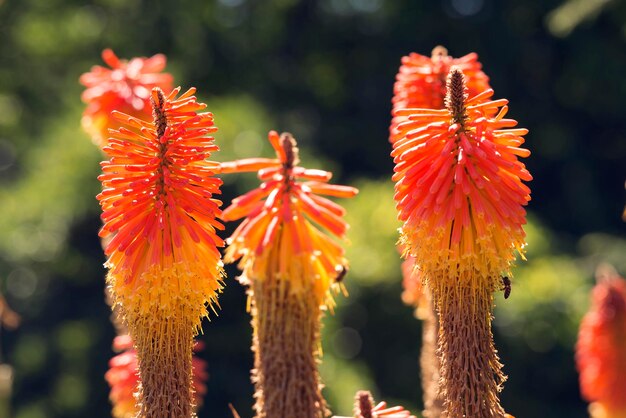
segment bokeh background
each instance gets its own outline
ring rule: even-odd
[[[626,273],[626,228],[621,216],[625,201],[626,147],[626,2],[614,0],[277,0],[0,0],[0,290],[23,319],[18,330],[0,330],[1,362],[12,364],[15,372],[11,418],[110,417],[105,371],[114,334],[104,300],[104,259],[97,234],[100,225],[97,195],[100,153],[81,130],[80,74],[101,63],[100,52],[110,46],[123,58],[165,53],[177,84],[195,87],[217,119],[218,160],[272,155],[265,139],[268,129],[293,132],[301,145],[303,165],[333,170],[336,182],[358,186],[362,193],[346,203],[351,227],[348,254],[352,268],[346,280],[350,298],[339,298],[335,315],[325,317],[323,374],[333,412],[349,416],[354,392],[360,388],[417,412],[421,409],[418,360],[421,324],[401,301],[400,260],[394,246],[397,225],[392,197],[390,146],[387,138],[392,87],[401,57],[413,51],[428,55],[434,46],[442,43],[454,57],[477,51],[498,97],[510,99],[510,115],[531,130],[526,142],[533,155],[525,161],[534,176],[528,226],[528,262],[518,262],[511,298],[496,297],[495,338],[509,378],[501,399],[508,412],[518,417],[586,417],[586,406],[579,395],[573,352],[579,320],[587,308],[594,270],[600,262],[611,262],[622,274]],[[251,417],[252,391],[248,375],[251,364],[249,319],[245,311],[245,295],[231,266],[219,314],[204,326],[205,358],[209,364],[209,391],[199,417],[229,417],[227,404],[232,402],[243,418]],[[226,176],[223,197],[225,202],[256,184],[253,174]]]

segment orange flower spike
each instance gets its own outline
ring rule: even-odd
[[[124,128],[112,131],[110,142],[103,150],[112,158],[101,164],[104,172],[99,178],[103,185],[103,191],[98,197],[102,205],[104,225],[100,232],[101,238],[116,233],[104,252],[110,256],[108,264],[114,274],[123,274],[125,283],[129,284],[155,265],[170,265],[175,263],[195,261],[207,277],[216,276],[217,269],[208,265],[201,255],[206,255],[217,264],[219,260],[219,252],[216,247],[224,244],[214,231],[224,227],[214,219],[219,215],[219,202],[211,197],[218,193],[221,180],[213,177],[218,164],[205,161],[217,147],[207,134],[217,131],[210,113],[195,114],[206,105],[196,103],[193,88],[177,99],[178,87],[166,98],[156,89],[154,98],[156,122],[154,126],[128,115],[116,112],[115,116],[136,130]],[[192,254],[191,259],[185,258],[185,254]]]
[[[530,199],[530,190],[523,182],[533,179],[518,158],[528,156],[530,152],[521,148],[527,129],[510,129],[518,123],[503,117],[507,114],[506,100],[489,101],[493,91],[489,90],[468,99],[465,77],[459,68],[453,67],[448,75],[445,108],[440,110],[419,109],[399,109],[395,114],[406,119],[398,125],[399,139],[393,144],[395,195],[399,218],[402,222],[401,239],[407,255],[414,258],[430,290],[440,321],[438,344],[441,364],[441,390],[446,416],[499,417],[506,415],[499,404],[498,393],[505,378],[494,347],[491,331],[491,313],[494,292],[503,287],[502,275],[511,276],[510,267],[517,251],[521,254],[525,245],[525,207]],[[466,382],[457,376],[469,376]]]
[[[304,278],[320,283],[318,297],[321,305],[326,298],[326,294],[338,272],[344,268],[343,249],[313,224],[318,225],[337,237],[343,238],[348,226],[342,218],[345,211],[339,205],[319,195],[342,197],[351,197],[357,194],[357,188],[327,184],[331,177],[329,172],[299,167],[298,149],[292,136],[271,131],[268,137],[277,155],[276,159],[253,159],[230,163],[222,163],[223,172],[237,172],[250,171],[250,167],[260,168],[259,177],[263,182],[260,187],[233,200],[232,205],[224,210],[221,217],[225,221],[231,221],[246,217],[229,239],[225,257],[225,262],[233,262],[241,257],[240,265],[246,277],[262,280],[269,274],[278,274],[284,278],[294,279],[303,276],[295,271],[308,271],[315,276]],[[277,258],[268,259],[271,247],[286,239],[292,244],[280,246],[290,263],[279,263]]]
[[[490,90],[468,101],[463,74],[457,69],[452,69],[449,79],[451,92],[445,110],[433,111],[409,109],[397,112],[408,117],[398,128],[403,137],[395,143],[392,154],[395,164],[396,198],[399,219],[405,223],[402,228],[403,238],[410,254],[416,257],[417,263],[424,272],[448,270],[453,274],[474,269],[497,282],[501,273],[509,272],[509,267],[514,258],[513,249],[523,251],[524,243],[525,206],[530,199],[530,189],[521,182],[533,179],[517,157],[526,157],[531,153],[520,147],[527,129],[504,129],[517,125],[515,121],[504,118],[508,107],[502,107],[494,118],[485,115],[502,105],[503,101],[486,101],[494,92]]]
[[[125,125],[112,131],[108,144],[103,149],[111,159],[102,163],[103,174],[99,177],[104,189],[97,197],[103,209],[101,237],[113,236],[106,247],[109,287],[136,346],[142,383],[138,399],[141,417],[171,415],[183,418],[192,417],[191,378],[192,363],[191,352],[193,336],[199,331],[201,321],[207,314],[207,305],[213,307],[221,290],[222,264],[217,247],[224,244],[215,231],[224,227],[216,220],[221,203],[212,197],[219,192],[221,181],[214,177],[219,165],[207,160],[217,148],[209,134],[216,130],[211,112],[198,113],[207,106],[196,102],[193,88],[179,96],[179,87],[166,96],[156,87],[152,93],[153,121],[146,121],[116,111],[113,116]]]
[[[431,57],[413,53],[402,58],[400,67],[394,86],[394,96],[392,100],[394,115],[390,129],[390,142],[394,143],[400,136],[397,127],[404,119],[401,115],[395,115],[396,110],[408,108],[439,109],[444,108],[444,100],[446,93],[446,81],[448,73],[453,66],[458,68],[466,75],[468,92],[471,97],[490,88],[489,79],[482,70],[482,66],[478,60],[477,54],[471,53],[460,58],[454,58],[448,55],[446,48],[438,46],[433,49]]]
[[[343,218],[345,211],[342,207],[322,196],[351,197],[357,194],[357,189],[351,187],[330,185],[331,172],[300,168],[296,140],[289,134],[270,131],[269,140],[276,153],[276,159],[252,159],[221,164],[223,173],[258,169],[258,176],[262,183],[260,187],[237,198],[222,212],[222,220],[229,221],[245,218],[230,237],[224,259],[227,263],[239,260],[239,266],[242,271],[241,282],[248,287],[249,305],[254,333],[252,347],[255,357],[252,379],[255,386],[255,409],[257,417],[281,417],[322,418],[328,415],[325,401],[321,392],[322,385],[318,370],[321,343],[320,330],[321,319],[324,309],[334,307],[331,290],[343,290],[342,283],[348,265],[343,249],[330,235],[343,238],[348,227]]]
[[[592,418],[621,418],[626,417],[626,383],[623,378],[626,374],[626,280],[618,276],[612,267],[606,266],[598,269],[596,274],[597,283],[593,290],[591,307],[581,322],[576,350],[576,361],[580,376],[580,384],[582,396],[591,403],[590,410]]]
[[[151,117],[150,92],[153,87],[158,87],[167,92],[172,90],[173,77],[167,73],[163,73],[166,63],[165,55],[158,54],[148,58],[134,58],[129,61],[119,59],[111,49],[105,49],[102,53],[102,59],[110,68],[99,66],[92,67],[91,71],[82,75],[79,80],[86,88],[82,95],[82,99],[87,105],[82,117],[82,126],[98,146],[105,146],[109,129],[119,128],[119,122],[111,117],[111,112],[115,110],[140,118],[146,118]]]

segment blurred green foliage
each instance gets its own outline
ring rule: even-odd
[[[527,262],[519,261],[510,299],[497,298],[494,333],[509,379],[501,398],[508,411],[517,417],[586,417],[585,405],[579,397],[572,352],[579,321],[586,308],[595,266],[608,261],[626,274],[626,230],[619,216],[623,208],[626,159],[626,122],[623,111],[626,26],[626,3],[613,1],[443,0],[436,2],[409,0],[218,0],[210,2],[162,0],[0,0],[0,285],[11,306],[24,317],[18,331],[2,331],[1,360],[13,364],[16,374],[12,407],[15,418],[110,417],[104,376],[114,333],[103,297],[104,259],[98,238],[98,162],[102,157],[80,128],[79,75],[100,62],[100,50],[111,46],[122,58],[165,52],[172,73],[183,87],[194,85],[217,119],[218,160],[272,155],[265,137],[269,129],[292,132],[299,141],[304,166],[333,169],[336,182],[358,185],[362,193],[345,203],[350,224],[348,298],[339,296],[335,314],[325,316],[323,373],[328,398],[335,413],[349,415],[355,389],[372,389],[376,396],[418,411],[421,406],[418,359],[421,325],[401,300],[400,260],[394,246],[397,237],[387,133],[392,87],[400,57],[412,51],[428,54],[434,45],[444,44],[455,57],[476,50],[498,96],[510,99],[511,115],[531,130],[526,143],[533,153],[526,163],[534,176]],[[243,418],[251,416],[250,337],[244,290],[233,279],[238,271],[230,265],[219,316],[204,326],[205,356],[209,363],[209,390],[200,416],[229,417],[227,403],[233,403]],[[224,176],[224,203],[258,183],[253,175]]]

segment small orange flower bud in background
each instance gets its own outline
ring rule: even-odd
[[[441,395],[445,401],[444,417],[502,417],[505,413],[499,404],[498,393],[505,378],[494,347],[491,331],[491,313],[494,292],[502,287],[502,275],[509,276],[515,250],[522,252],[524,245],[525,206],[530,199],[530,189],[521,182],[531,180],[531,176],[517,157],[529,156],[528,150],[520,148],[527,129],[512,129],[517,123],[504,117],[507,112],[506,100],[487,101],[493,93],[490,89],[468,99],[465,77],[460,69],[452,68],[448,76],[445,109],[407,109],[395,111],[395,115],[405,118],[398,126],[399,139],[394,142],[392,155],[396,164],[394,176],[398,217],[403,222],[401,242],[424,275],[440,319],[438,348],[441,358]]]
[[[394,95],[392,102],[394,115],[390,128],[390,142],[394,142],[400,138],[400,134],[397,129],[397,125],[406,119],[402,116],[394,113],[398,110],[408,108],[437,109],[443,109],[446,92],[446,80],[450,69],[454,66],[460,69],[464,74],[467,80],[468,94],[472,97],[490,88],[489,79],[481,69],[481,64],[476,53],[471,53],[459,58],[454,58],[448,55],[447,49],[442,46],[438,46],[433,49],[431,57],[424,56],[416,53],[412,53],[402,58],[400,67],[394,86]]]
[[[591,307],[581,322],[576,349],[576,361],[578,370],[580,374],[580,387],[583,398],[591,403],[589,409],[592,418],[626,418],[626,280],[620,277],[611,266],[604,265],[599,267],[596,273],[597,283],[593,290]]]
[[[416,418],[401,406],[391,407],[387,407],[387,403],[383,401],[375,405],[372,395],[367,391],[358,391],[355,398],[354,418]]]
[[[101,237],[113,236],[106,247],[108,273],[107,280],[114,300],[134,342],[137,352],[141,382],[138,399],[141,418],[169,416],[187,418],[192,416],[192,393],[191,382],[193,337],[199,330],[202,318],[207,316],[207,306],[213,306],[221,289],[222,265],[217,247],[223,245],[215,230],[224,228],[216,219],[221,203],[212,197],[218,193],[221,181],[213,176],[219,165],[207,160],[217,148],[209,134],[216,130],[211,112],[197,113],[207,106],[197,102],[192,89],[179,96],[179,87],[166,96],[156,87],[152,92],[153,121],[146,121],[118,112],[112,114],[124,126],[112,131],[105,152],[111,159],[102,163],[103,174],[99,177],[104,190],[97,196],[103,209]]]
[[[331,290],[339,291],[348,266],[343,249],[331,236],[343,238],[348,226],[343,219],[345,211],[342,207],[322,196],[349,197],[356,195],[357,190],[351,187],[326,184],[331,178],[330,172],[300,168],[296,140],[288,132],[280,135],[272,130],[268,138],[276,153],[276,159],[254,158],[220,165],[222,173],[257,171],[262,186],[233,200],[232,204],[222,212],[222,220],[231,221],[246,217],[229,239],[225,257],[226,262],[240,261],[238,265],[242,271],[241,282],[247,285],[254,333],[252,349],[255,355],[255,368],[252,373],[252,380],[255,385],[255,409],[257,418],[289,417],[308,418],[321,418],[327,416],[326,403],[321,393],[322,386],[317,368],[320,354],[320,322],[323,309],[334,306]]]
[[[150,93],[153,87],[158,87],[168,93],[172,90],[173,77],[169,74],[162,72],[166,65],[166,56],[158,54],[148,58],[134,58],[129,61],[119,59],[111,49],[105,49],[102,53],[102,59],[110,68],[99,66],[92,67],[91,71],[82,75],[79,82],[87,88],[82,95],[82,99],[87,105],[82,117],[82,126],[97,145],[104,146],[110,130],[121,127],[119,121],[111,116],[111,111],[118,111],[142,119],[150,118],[152,111],[150,103]]]

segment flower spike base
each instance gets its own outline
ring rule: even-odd
[[[317,365],[319,357],[321,309],[314,299],[305,297],[292,295],[289,282],[270,278],[262,282],[254,281],[249,292],[251,298],[253,335],[254,368],[252,379],[256,389],[255,394],[257,417],[270,418],[275,416],[312,418],[325,417],[327,412],[326,403],[321,392],[323,386],[318,372]]]

